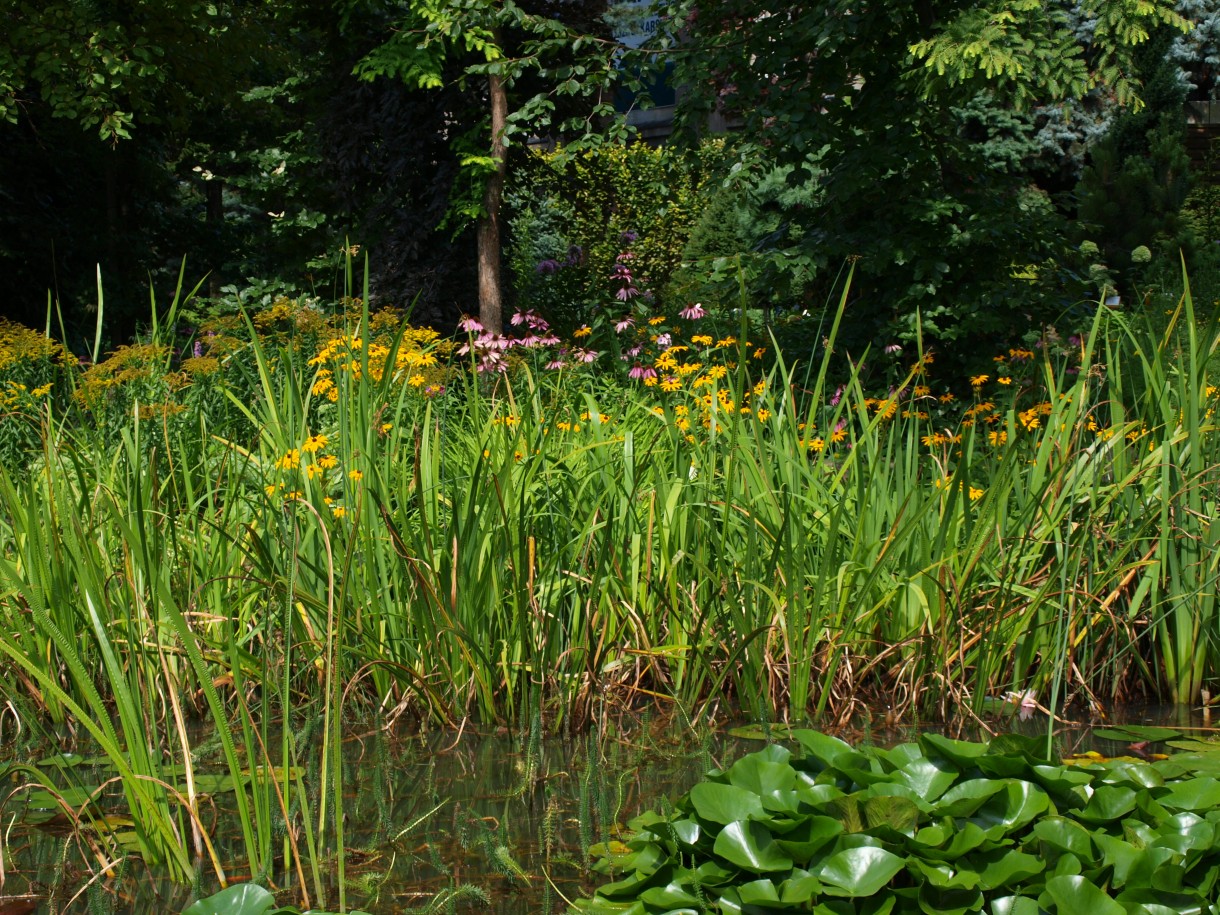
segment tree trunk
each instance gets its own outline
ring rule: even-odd
[[[505,150],[503,137],[507,116],[507,94],[502,78],[493,73],[489,78],[489,97],[491,109],[491,155],[496,164],[494,172],[489,176],[484,197],[484,212],[477,225],[479,304],[479,320],[487,332],[497,333],[502,332],[502,313],[500,211],[506,172]]]

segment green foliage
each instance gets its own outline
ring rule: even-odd
[[[619,912],[658,913],[714,908],[723,912],[791,911],[837,913],[1095,912],[1107,913],[1206,910],[1220,872],[1220,844],[1215,835],[1213,810],[1220,797],[1216,756],[1174,757],[1150,764],[1128,759],[1067,766],[1049,760],[1045,745],[1026,736],[1002,735],[980,744],[930,734],[890,749],[851,745],[814,731],[795,730],[796,753],[776,743],[710,775],[678,801],[672,814],[646,813],[632,821],[625,851],[599,862],[598,870],[616,876],[571,911],[595,915]],[[1177,876],[1167,883],[1159,876],[1170,870]]]
[[[845,330],[851,348],[895,336],[913,341],[917,322],[929,340],[950,341],[969,335],[1003,338],[1025,321],[1056,321],[1084,292],[1073,276],[1065,222],[1031,172],[1046,173],[1044,138],[1030,142],[1046,125],[1012,112],[1104,90],[1134,105],[1133,57],[1155,28],[1185,28],[1170,3],[1096,2],[1070,9],[1046,2],[928,4],[913,2],[866,8],[850,2],[815,5],[716,0],[671,9],[660,43],[677,68],[675,82],[690,88],[681,105],[688,128],[697,132],[713,111],[741,121],[743,140],[738,148],[739,176],[768,175],[777,163],[793,166],[792,182],[816,179],[815,204],[792,214],[802,229],[792,262],[815,269],[822,285],[811,299],[826,302],[833,279],[846,262],[855,263],[858,299]]]
[[[1176,65],[1167,55],[1175,34],[1162,30],[1136,57],[1149,105],[1145,109],[1120,114],[1105,137],[1092,150],[1090,163],[1084,171],[1078,189],[1081,232],[1100,244],[1104,261],[1118,272],[1125,287],[1134,277],[1131,252],[1141,246],[1156,246],[1167,259],[1173,259],[1180,250],[1192,255],[1197,242],[1180,213],[1190,189],[1189,159],[1184,144],[1183,108],[1186,94]]]
[[[513,296],[522,308],[535,308],[563,330],[570,330],[604,312],[616,315],[629,306],[612,303],[616,289],[610,278],[618,256],[629,250],[635,284],[655,308],[680,307],[685,302],[666,297],[666,285],[686,256],[686,243],[707,205],[712,176],[728,155],[724,143],[712,140],[689,152],[675,147],[609,144],[591,150],[560,148],[550,152],[530,153],[520,163],[507,195],[512,236],[508,258],[514,281]]]

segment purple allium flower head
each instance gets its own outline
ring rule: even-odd
[[[541,274],[552,274],[557,273],[561,266],[557,260],[547,258],[540,261],[535,268],[536,273]]]
[[[629,230],[623,232],[620,236],[620,244],[630,244],[635,242],[639,236],[635,231]]]

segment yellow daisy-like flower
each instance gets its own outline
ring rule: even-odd
[[[572,333],[573,338],[577,339],[590,336],[592,332],[591,328],[587,326],[583,326]]]
[[[709,346],[713,343],[713,337],[709,335],[695,335],[690,338],[692,343],[696,345]]]
[[[381,424],[379,428],[379,432],[383,435],[387,434],[393,427],[392,423],[387,422]]]
[[[768,409],[762,408],[757,411],[757,417],[759,421],[764,423],[768,421],[772,414]]]
[[[329,440],[327,436],[323,434],[318,434],[309,437],[301,447],[302,451],[308,453],[315,453],[323,448],[328,444]]]
[[[718,347],[725,346],[729,346],[735,344],[737,341],[735,337],[731,336],[726,336],[726,337],[719,339],[716,344]]]
[[[332,507],[332,514],[334,518],[341,519],[346,516],[347,511],[345,507],[341,505],[336,505]]]
[[[266,495],[269,497],[273,497],[277,491],[281,488],[280,484],[269,484],[264,487]]]
[[[1011,377],[1007,376],[1001,376],[997,378],[997,382],[1002,385],[1011,385],[1012,381]]]
[[[968,496],[971,501],[977,501],[982,498],[984,494],[984,490],[971,485],[968,490]]]
[[[277,468],[285,470],[296,468],[299,464],[300,460],[300,451],[296,449],[292,449],[276,461]]]
[[[332,469],[339,465],[338,459],[333,455],[325,455],[320,458],[317,463],[322,469]]]
[[[986,383],[989,380],[990,376],[986,374],[982,374],[970,377],[970,382],[973,387],[979,387]]]
[[[312,463],[305,466],[306,474],[309,479],[313,479],[322,473],[322,468],[316,464]]]
[[[819,452],[823,451],[825,447],[825,443],[821,437],[815,437],[807,443],[808,450]]]
[[[362,480],[364,475],[359,469],[354,469],[348,472],[348,478],[354,482],[358,482]]]
[[[409,385],[413,387],[421,387],[425,382],[424,375],[416,374],[411,376],[408,380]]]
[[[667,320],[667,318],[663,316],[655,316],[648,319],[648,324],[652,326],[656,326],[665,323]]]
[[[674,392],[680,390],[682,386],[680,381],[675,376],[667,376],[660,382],[660,386],[663,391],[670,392]]]

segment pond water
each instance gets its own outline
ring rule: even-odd
[[[696,731],[659,717],[606,726],[600,733],[568,739],[535,740],[470,732],[394,737],[374,730],[348,739],[344,783],[347,841],[347,904],[376,914],[415,911],[492,912],[496,915],[548,915],[567,911],[566,899],[589,894],[604,878],[586,869],[590,847],[617,837],[630,818],[680,797],[708,771],[762,746],[739,727]],[[89,849],[55,821],[34,828],[24,824],[16,796],[0,808],[7,834],[0,834],[0,915],[59,912],[76,895],[70,911],[179,912],[192,900],[191,889],[173,886],[132,859],[118,873],[82,892],[90,876],[83,859]],[[1203,732],[1212,724],[1194,709],[1147,707],[1115,711],[1105,724],[1158,725]],[[1098,737],[1091,726],[1056,724],[1051,737],[1056,750],[1064,755],[1094,750],[1110,756],[1125,752],[1124,743]],[[916,737],[919,727],[877,729],[861,726],[836,732],[846,740],[891,745]],[[1045,737],[1048,719],[1037,714],[1024,721],[1013,718],[995,728]],[[273,877],[281,902],[291,899],[299,885],[290,873]],[[240,845],[217,829],[221,857],[241,861]],[[337,891],[332,879],[325,902],[337,911]],[[956,729],[953,736],[984,737],[979,731]],[[227,811],[215,810],[215,822],[226,823]],[[216,890],[204,880],[202,893]]]

